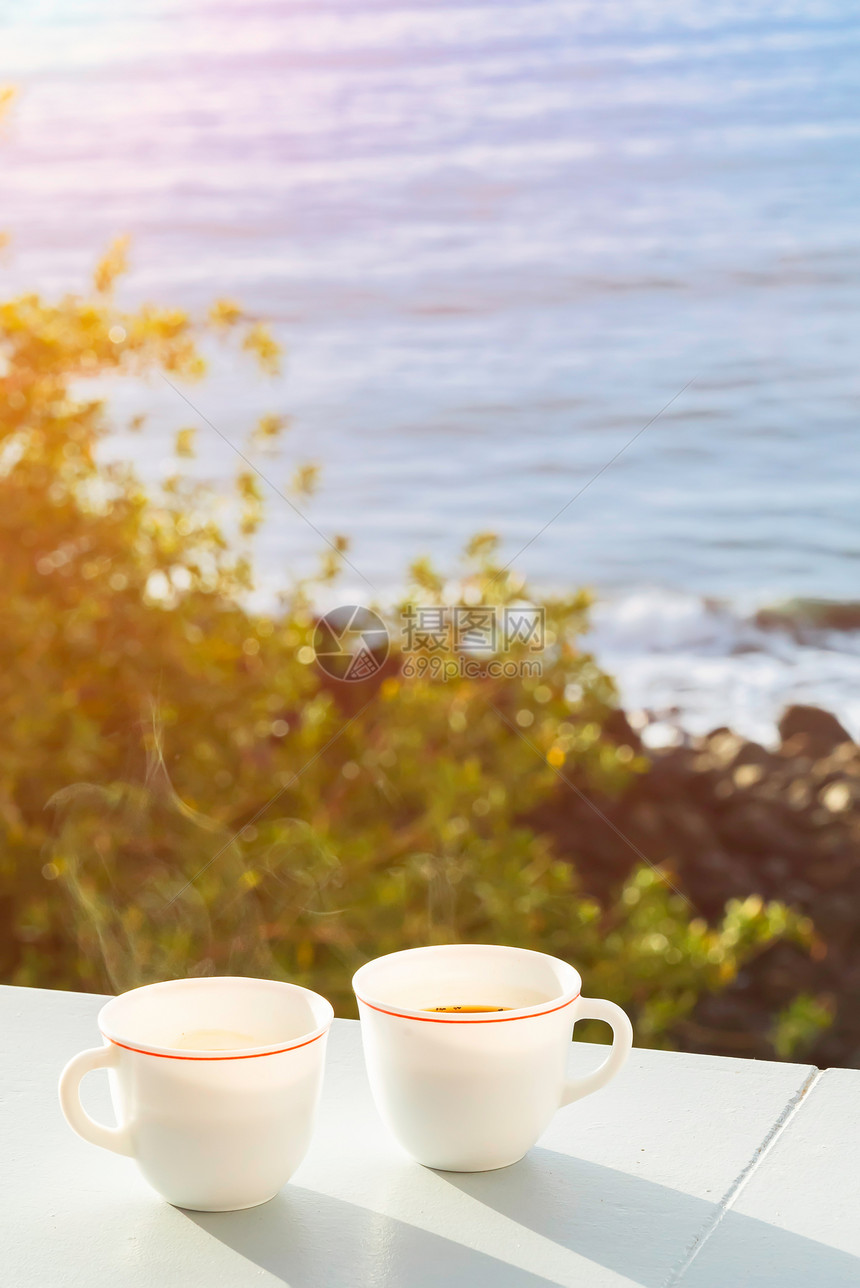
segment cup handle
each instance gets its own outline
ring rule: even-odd
[[[583,1077],[566,1081],[560,1105],[566,1105],[578,1100],[605,1086],[620,1070],[626,1061],[632,1047],[633,1035],[632,1025],[626,1013],[615,1003],[602,999],[580,998],[576,1019],[584,1018],[602,1020],[609,1024],[613,1032],[613,1041],[608,1058],[593,1072]]]
[[[86,1141],[126,1156],[133,1156],[131,1135],[127,1127],[111,1128],[98,1123],[91,1118],[82,1107],[79,1096],[80,1082],[87,1073],[97,1069],[114,1067],[118,1060],[118,1048],[112,1044],[86,1050],[73,1057],[65,1067],[60,1077],[59,1086],[60,1107],[66,1120],[75,1132]]]

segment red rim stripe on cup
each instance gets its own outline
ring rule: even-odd
[[[529,1011],[524,1014],[508,1015],[489,1015],[471,1018],[454,1012],[444,1015],[422,1015],[401,1011],[393,1011],[371,1003],[357,996],[358,1000],[374,1011],[400,1018],[439,1023],[485,1023],[508,1022],[548,1015],[565,1008],[580,997],[578,992],[575,996],[555,1007],[539,1011]]]
[[[181,1055],[168,1052],[151,1051],[125,1044],[103,1034],[111,1044],[136,1053],[161,1058],[180,1060],[205,1061],[216,1060],[243,1060],[281,1054],[307,1046],[325,1036],[324,1032],[317,1034],[311,1038],[280,1049],[242,1054],[229,1054],[204,1056],[200,1055]]]

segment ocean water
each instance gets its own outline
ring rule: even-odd
[[[506,556],[539,586],[593,585],[601,599],[592,643],[630,703],[700,730],[726,721],[766,739],[782,702],[799,698],[828,704],[860,735],[860,631],[759,626],[756,609],[793,598],[859,601],[860,374],[860,5],[842,0],[424,0],[127,0],[7,0],[0,10],[0,80],[19,86],[19,101],[0,138],[0,223],[13,237],[0,266],[5,290],[77,290],[108,240],[131,233],[133,262],[121,296],[198,308],[229,295],[269,322],[290,353],[284,378],[264,385],[231,356],[214,353],[210,380],[187,393],[233,443],[263,410],[289,411],[294,423],[281,455],[258,463],[279,488],[303,459],[322,465],[322,488],[306,509],[317,530],[352,538],[344,599],[390,595],[409,560],[424,553],[449,568],[473,531],[497,530]],[[323,547],[319,535],[274,494],[258,552],[263,582],[271,590],[312,565]],[[119,394],[151,412],[143,438],[118,433],[111,447],[154,477],[164,470],[174,430],[195,418],[172,390],[156,385]],[[238,463],[230,446],[201,423],[201,469],[219,491]]]

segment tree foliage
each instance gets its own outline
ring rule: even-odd
[[[372,955],[418,944],[454,940],[513,943],[557,954],[583,967],[589,993],[612,997],[632,1010],[641,1042],[671,1044],[672,1025],[703,992],[725,986],[749,955],[782,934],[808,940],[810,927],[786,909],[751,899],[729,906],[720,925],[707,925],[648,865],[640,865],[609,908],[583,895],[575,869],[528,820],[564,774],[611,792],[642,768],[631,749],[606,738],[602,724],[615,699],[612,683],[579,644],[589,604],[583,592],[544,601],[548,634],[542,674],[512,679],[408,677],[399,670],[396,611],[391,614],[394,656],[372,682],[346,685],[329,680],[312,661],[315,584],[293,583],[269,613],[251,609],[252,562],[215,517],[212,492],[183,471],[206,427],[177,427],[175,471],[162,486],[144,485],[127,465],[107,462],[103,444],[117,426],[108,401],[114,381],[128,377],[188,382],[205,376],[204,346],[233,343],[267,373],[277,368],[278,348],[264,327],[230,301],[219,301],[201,321],[173,308],[118,308],[113,291],[127,256],[119,242],[98,266],[91,291],[52,303],[32,294],[0,304],[0,538],[3,556],[4,629],[0,638],[0,799],[3,979],[23,984],[103,991],[188,973],[257,973],[291,978],[328,994],[341,1014],[352,1014],[350,974]],[[499,564],[495,540],[484,535],[473,541],[452,584],[424,561],[411,569],[408,601],[510,604],[534,601],[526,585]],[[259,478],[243,464],[234,495],[241,531],[253,535],[264,514]],[[251,430],[245,453],[263,452],[289,425],[272,415]],[[317,483],[313,468],[298,465],[295,486],[306,497]],[[328,550],[319,581],[336,576],[339,556]],[[791,1026],[782,1025],[778,1038],[788,1052]]]

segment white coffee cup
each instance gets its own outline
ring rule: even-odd
[[[132,990],[109,1001],[99,1012],[98,1023],[105,1045],[78,1054],[68,1063],[59,1080],[60,1105],[69,1125],[86,1140],[135,1159],[146,1180],[172,1205],[203,1211],[222,1211],[253,1207],[272,1198],[296,1170],[310,1143],[321,1086],[327,1036],[334,1013],[325,998],[291,983],[239,977],[208,977],[159,983]],[[78,1085],[87,1072],[107,1068],[118,1127],[98,1124],[81,1108]]]
[[[613,1002],[581,997],[581,978],[575,968],[551,956],[519,948],[479,945],[445,945],[406,950],[373,960],[358,970],[352,981],[359,1005],[364,1052],[373,1096],[382,1118],[404,1149],[425,1166],[452,1171],[482,1171],[505,1167],[519,1160],[532,1147],[558,1109],[603,1087],[622,1068],[632,1046],[632,1026],[626,1014]],[[570,1081],[565,1074],[574,1021],[584,1018],[607,1021],[615,1039],[606,1061],[592,1074]],[[506,1007],[505,1012],[433,1013],[433,1008],[458,1005]]]

